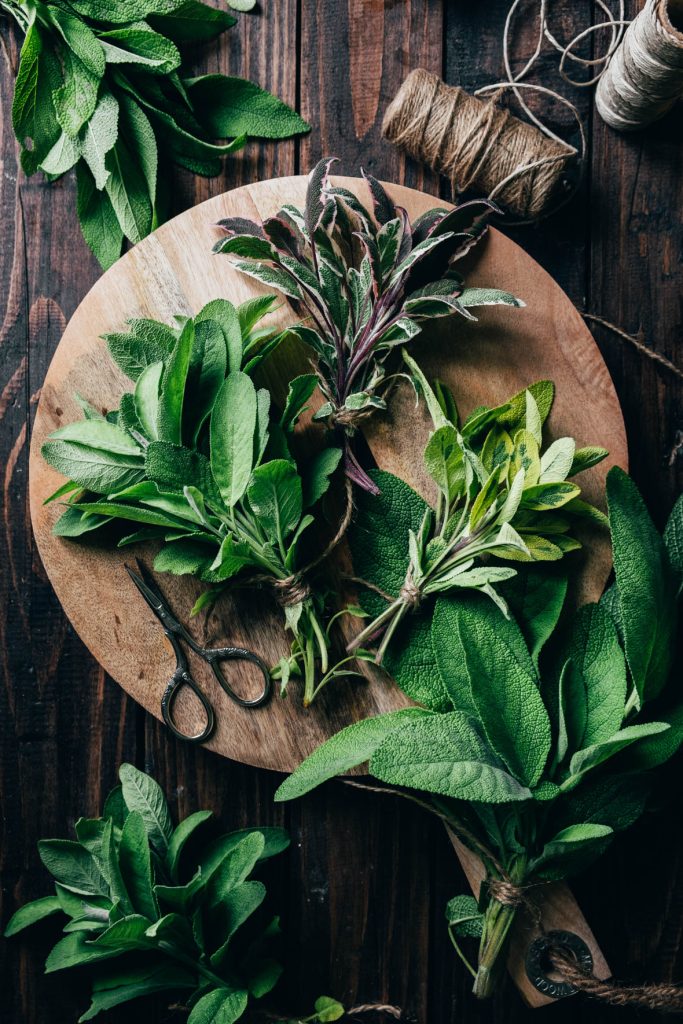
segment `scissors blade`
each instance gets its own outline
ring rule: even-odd
[[[129,576],[148,605],[164,626],[176,626],[176,620],[163,598],[160,592],[151,581],[147,582],[126,563],[125,568]],[[136,562],[140,575],[146,571],[137,559]]]

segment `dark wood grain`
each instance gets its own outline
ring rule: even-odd
[[[66,320],[99,274],[76,228],[72,179],[50,186],[19,174],[9,112],[17,39],[3,23],[0,213],[0,283],[5,301],[0,330],[0,462],[3,478],[0,542],[0,713],[2,722],[0,848],[2,923],[20,902],[46,892],[47,879],[34,848],[41,835],[66,835],[78,814],[96,813],[122,759],[153,770],[179,813],[211,806],[226,827],[283,821],[292,831],[292,850],[274,866],[270,884],[290,937],[282,1004],[298,1009],[324,990],[348,1001],[385,999],[402,1005],[423,1024],[531,1024],[541,1013],[559,1024],[581,1017],[588,1024],[656,1018],[572,1001],[532,1016],[508,985],[491,1006],[476,1005],[469,993],[469,979],[447,942],[442,907],[466,885],[441,825],[392,798],[362,794],[336,783],[285,810],[271,803],[277,778],[174,742],[106,679],[68,628],[34,551],[27,511],[27,443],[35,397]],[[315,129],[302,144],[256,145],[229,159],[223,177],[210,182],[171,172],[176,210],[246,181],[304,170],[324,151],[339,154],[348,173],[362,163],[378,175],[437,193],[442,185],[380,140],[381,112],[410,68],[422,64],[471,89],[500,75],[500,33],[508,3],[466,4],[432,0],[270,0],[200,57],[208,68],[248,74],[301,108]],[[577,98],[592,127],[589,176],[579,197],[560,216],[514,235],[557,279],[579,306],[610,318],[674,360],[683,364],[681,269],[683,186],[680,108],[662,123],[632,138],[616,135],[592,115],[588,93]],[[682,979],[683,884],[679,787],[674,772],[662,813],[649,816],[576,883],[575,892],[615,972],[628,978]],[[676,381],[602,330],[598,339],[620,393],[628,427],[633,472],[661,524],[683,482],[683,392]],[[71,983],[42,976],[42,961],[53,933],[48,923],[31,939],[3,943],[0,1015],[8,1024],[74,1021],[86,1002]],[[565,35],[591,15],[588,1],[552,4]],[[124,1010],[128,1024],[149,1019],[149,1007]],[[520,55],[532,44],[527,25],[519,37]]]

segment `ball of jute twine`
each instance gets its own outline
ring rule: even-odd
[[[640,128],[665,113],[683,92],[683,0],[647,0],[645,8],[632,23],[624,18],[624,0],[618,0],[616,14],[605,0],[596,0],[596,6],[606,19],[579,32],[566,44],[557,39],[549,24],[550,0],[533,0],[538,28],[535,50],[521,68],[514,72],[510,46],[515,18],[528,0],[513,0],[506,18],[502,39],[504,78],[470,94],[458,87],[448,86],[431,72],[418,68],[409,75],[385,113],[383,135],[414,157],[450,177],[455,192],[473,188],[498,202],[524,221],[533,221],[564,206],[579,188],[586,165],[587,139],[583,121],[574,102],[547,86],[524,81],[536,66],[547,43],[560,54],[559,75],[571,87],[584,88],[598,84],[597,109],[609,124],[624,129]],[[579,141],[575,147],[556,134],[542,114],[531,109],[526,98],[532,93],[569,109],[578,130]],[[587,59],[575,52],[577,46],[595,33],[608,30],[612,37],[605,52]],[[498,104],[505,92],[511,92],[526,120],[522,121]],[[558,187],[572,158],[578,162],[579,172],[563,195]],[[569,63],[589,73],[582,81],[566,71]]]
[[[596,107],[601,116],[611,127],[623,131],[632,131],[649,124],[663,116],[683,94],[683,4],[668,0],[647,0],[644,8],[630,24],[620,45],[614,53],[599,81],[596,96]]]
[[[423,69],[415,69],[405,80],[385,114],[382,129],[386,138],[407,151],[411,156],[449,177],[457,193],[472,188],[494,198],[518,216],[533,219],[540,215],[546,207],[569,161],[576,154],[574,148],[546,137],[535,126],[525,123],[497,103],[498,91],[490,99],[482,100],[457,87],[447,85],[436,75]],[[527,168],[524,174],[517,173],[522,167]]]

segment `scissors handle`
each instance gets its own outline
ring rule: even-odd
[[[179,666],[167,685],[161,700],[161,708],[163,720],[171,732],[178,738],[185,741],[195,743],[201,743],[207,740],[213,733],[215,726],[215,715],[213,707],[194,680],[186,667]],[[194,735],[189,735],[183,732],[176,724],[174,716],[175,702],[183,687],[188,687],[200,702],[206,715],[206,724],[203,730]]]
[[[263,705],[270,698],[272,690],[272,679],[268,666],[258,655],[248,649],[237,647],[227,647],[223,648],[204,649],[197,651],[211,667],[215,677],[228,696],[241,707],[252,709]],[[239,661],[247,661],[257,666],[263,677],[264,685],[259,695],[254,698],[248,699],[241,696],[235,691],[222,671],[222,663],[230,660]]]

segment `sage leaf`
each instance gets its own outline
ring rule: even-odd
[[[302,478],[302,495],[304,508],[309,508],[316,504],[329,489],[331,478],[341,461],[342,453],[341,448],[325,448],[307,461]]]
[[[677,628],[676,609],[677,584],[663,541],[655,529],[639,492],[628,476],[619,467],[612,467],[607,478],[607,493],[614,562],[626,656],[634,684],[642,700],[652,699],[660,693],[666,682],[672,663],[673,639]]]
[[[456,604],[457,627],[464,652],[473,700],[491,746],[503,760],[512,774],[525,786],[532,787],[539,781],[549,753],[551,740],[549,719],[540,694],[536,673],[519,628],[512,620],[506,619],[494,609],[488,612],[464,602]]]
[[[614,626],[606,611],[596,604],[583,605],[575,617],[568,652],[583,684],[585,694],[584,701],[586,716],[584,731],[578,739],[579,747],[586,747],[607,740],[618,731],[623,719],[627,688],[626,665]]]
[[[232,1024],[241,1017],[247,1008],[248,1000],[248,992],[243,990],[231,990],[227,987],[215,989],[205,995],[194,1005],[188,1018],[188,1024]]]
[[[247,491],[247,497],[250,505],[266,532],[281,544],[296,527],[301,517],[303,508],[303,500],[301,479],[290,461],[276,459],[254,469]]]
[[[152,993],[195,988],[195,980],[189,972],[175,964],[173,966],[161,964],[150,967],[140,967],[114,973],[102,979],[95,979],[93,983],[92,1001],[88,1009],[79,1019],[79,1023],[91,1020],[100,1013],[142,996],[146,996]]]
[[[158,915],[158,907],[154,898],[151,860],[144,820],[139,811],[133,810],[127,815],[122,831],[119,848],[119,859],[121,875],[134,911],[153,921]]]
[[[608,739],[577,752],[572,758],[570,764],[570,778],[567,785],[571,785],[580,775],[602,763],[641,738],[653,736],[665,732],[671,728],[668,722],[651,722],[627,726],[616,733]]]
[[[310,125],[279,99],[250,81],[218,75],[207,75],[188,81],[188,91],[195,109],[202,112],[201,117],[208,134],[215,138],[232,138],[244,135],[261,138],[278,139],[310,131]]]
[[[88,121],[84,129],[79,153],[86,162],[93,176],[96,188],[101,191],[105,186],[110,173],[106,166],[106,157],[116,142],[118,135],[119,103],[110,91],[103,90],[91,118]],[[48,170],[43,164],[43,169]]]
[[[483,930],[483,915],[479,910],[477,902],[472,896],[463,895],[454,897],[448,902],[445,913],[449,925],[457,935],[473,938],[480,938]]]
[[[42,840],[38,845],[39,855],[44,865],[61,885],[73,892],[85,895],[101,895],[107,892],[106,882],[93,856],[78,843],[68,840]]]
[[[27,903],[13,914],[6,926],[3,934],[7,939],[27,927],[62,910],[61,904],[56,896],[51,896],[38,899]]]
[[[124,235],[113,206],[106,192],[98,190],[93,177],[88,168],[83,162],[79,162],[76,169],[77,177],[77,212],[84,239],[104,270],[108,269],[120,256]]]
[[[172,876],[177,882],[180,857],[187,841],[192,837],[198,828],[212,816],[212,811],[197,811],[178,824],[171,836],[167,853],[167,862]]]
[[[347,727],[320,746],[280,785],[273,798],[277,801],[290,800],[302,796],[322,783],[369,760],[383,741],[395,731],[401,732],[410,721],[431,715],[427,710],[411,707],[361,721]]]
[[[173,831],[168,806],[160,786],[149,776],[139,771],[131,764],[125,764],[120,767],[119,775],[122,787],[123,798],[129,811],[138,811],[142,817],[146,831],[152,846],[163,857],[168,849],[168,844]]]
[[[431,716],[423,721],[414,722],[389,735],[370,757],[370,771],[376,778],[393,785],[403,785],[462,800],[471,800],[484,803],[504,803],[529,799],[530,790],[505,771],[501,763],[494,759],[488,746],[476,732],[471,719],[457,710],[446,714]]]
[[[253,443],[256,426],[257,402],[255,388],[250,378],[241,372],[231,372],[219,390],[212,412],[210,424],[211,448],[211,469],[223,499],[229,508],[234,507],[246,490],[252,472],[253,458]]]
[[[158,439],[178,445],[182,442],[183,428],[183,413],[187,380],[195,338],[195,329],[193,321],[188,320],[167,360],[165,361],[160,381],[157,423],[158,427]]]

